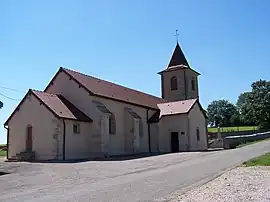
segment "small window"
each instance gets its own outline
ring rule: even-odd
[[[191,81],[192,90],[195,91],[195,80],[194,77]]]
[[[200,133],[199,128],[196,129],[197,141],[200,141]]]
[[[115,117],[112,113],[109,117],[109,133],[112,135],[116,134],[116,124]]]
[[[170,81],[171,88],[172,92],[173,90],[177,90],[178,89],[177,84],[177,80],[176,76],[173,76]]]
[[[79,134],[80,132],[80,124],[78,123],[74,124],[73,125],[73,133],[75,134]]]

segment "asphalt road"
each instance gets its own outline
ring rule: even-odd
[[[270,151],[270,141],[265,141],[237,149],[220,151],[206,152],[177,153],[131,160],[121,161],[96,161],[76,163],[0,163],[0,172],[3,171],[11,172],[11,174],[0,176],[0,201],[95,201],[121,201],[125,202],[138,201],[167,201],[195,186],[197,186],[210,180],[227,170],[249,159],[260,155]]]

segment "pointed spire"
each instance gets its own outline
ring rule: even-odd
[[[176,46],[172,55],[171,59],[167,68],[168,69],[173,66],[182,65],[184,65],[188,67],[189,69],[189,65],[185,57],[183,52],[180,47],[178,41],[176,45]]]

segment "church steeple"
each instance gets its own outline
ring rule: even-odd
[[[175,101],[191,99],[197,98],[199,97],[198,82],[198,76],[201,75],[190,67],[186,58],[177,41],[177,43],[172,55],[169,63],[165,70],[158,72],[161,76],[162,98],[169,101]]]
[[[183,52],[180,47],[178,41],[177,43],[173,53],[169,63],[167,67],[168,70],[171,67],[180,65],[184,65],[188,67],[189,67],[189,65],[186,58],[185,57]]]

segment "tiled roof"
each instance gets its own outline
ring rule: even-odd
[[[154,109],[158,109],[157,104],[161,103],[166,102],[164,99],[132,89],[123,86],[110,82],[103,80],[87,75],[71,70],[63,68],[59,68],[61,69],[58,71],[63,71],[94,95],[96,95],[107,98],[125,102]]]
[[[87,122],[91,122],[92,120],[86,115],[77,108],[69,101],[64,97],[65,96],[59,95],[51,94],[35,90],[32,90],[32,93],[45,105],[57,116],[62,118],[75,120]]]
[[[22,104],[26,99],[29,95],[33,95],[50,111],[57,117],[60,118],[75,120],[86,122],[92,122],[92,119],[90,118],[73,105],[73,104],[61,95],[58,95],[47,93],[40,91],[30,89],[18,105],[4,124],[6,126],[10,120],[19,109]]]
[[[168,115],[183,114],[189,113],[189,112],[194,105],[197,101],[197,99],[190,99],[188,100],[178,101],[165,103],[159,104],[158,105],[158,106],[160,110],[160,117]]]

